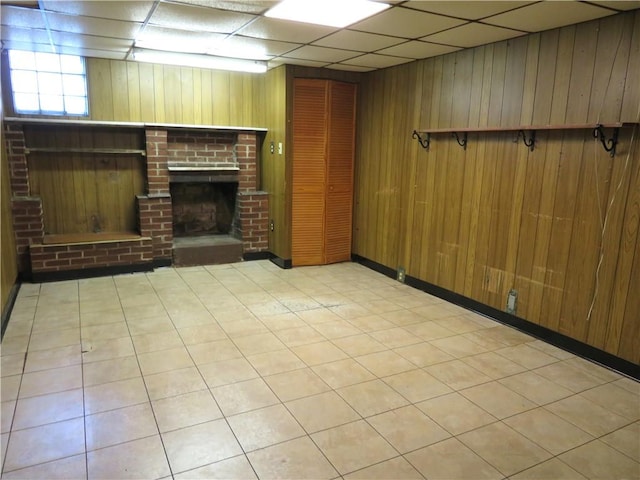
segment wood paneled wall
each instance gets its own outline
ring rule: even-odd
[[[429,128],[479,127],[640,121],[640,10],[595,21],[540,33],[367,74],[361,85],[355,203],[354,253],[393,268],[405,266],[407,274],[504,311],[508,290],[518,290],[518,316],[631,361],[640,363],[640,235],[640,132],[638,127],[621,129],[616,158],[611,158],[588,130],[539,131],[534,152],[514,140],[515,132],[471,133],[465,151],[447,134],[432,135],[428,152],[411,139],[412,129]]]
[[[10,190],[8,161],[4,141],[4,131],[2,111],[2,107],[0,104],[0,174],[1,178],[0,219],[0,271],[0,311],[4,310],[9,298],[12,289],[17,279],[18,272],[14,233],[10,204],[11,194]]]

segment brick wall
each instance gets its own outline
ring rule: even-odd
[[[39,273],[86,269],[90,268],[109,267],[128,265],[140,265],[147,264],[153,260],[152,240],[148,237],[130,240],[81,244],[57,245],[31,245],[30,251],[33,273]]]
[[[167,149],[169,162],[204,163],[218,165],[236,165],[236,158],[234,150],[237,134],[226,132],[171,130],[167,136]]]

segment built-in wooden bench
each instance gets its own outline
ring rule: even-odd
[[[131,240],[137,240],[143,238],[142,236],[135,232],[101,232],[97,233],[83,233],[61,234],[49,234],[44,236],[42,244],[47,245],[64,245],[79,244],[96,243],[113,242]]]

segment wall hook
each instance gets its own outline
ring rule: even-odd
[[[529,140],[527,140],[525,131],[523,130],[519,130],[518,133],[518,137],[516,138],[516,142],[520,137],[521,135],[524,145],[527,146],[532,151],[534,151],[535,144],[536,132],[535,130],[532,130],[530,134]]]
[[[419,134],[417,130],[413,130],[412,138],[417,138],[419,143],[425,150],[429,150],[430,140],[430,134],[428,133],[427,132],[424,138]]]
[[[468,134],[469,133],[465,132],[464,133],[461,139],[459,135],[457,132],[452,132],[452,136],[454,136],[458,144],[466,151]]]
[[[611,157],[615,157],[616,147],[618,142],[618,138],[619,128],[614,128],[613,134],[611,139],[607,140],[602,125],[598,124],[593,131],[593,136],[600,140],[606,152],[609,152]]]

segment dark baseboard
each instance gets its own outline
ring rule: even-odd
[[[283,269],[291,269],[292,267],[292,260],[290,259],[283,259],[273,254],[271,254],[269,260],[278,266]]]
[[[155,258],[153,261],[153,268],[171,267],[173,263],[173,262],[172,258]]]
[[[467,297],[411,276],[405,276],[405,284],[460,306],[488,317],[500,323],[513,327],[548,343],[634,378],[640,381],[640,366],[587,344],[516,316],[486,305]],[[396,271],[391,268],[357,255],[352,255],[353,261],[361,264],[391,278],[396,278]]]
[[[33,283],[41,283],[57,281],[72,280],[96,277],[107,276],[130,273],[154,271],[154,262],[148,262],[149,263],[127,265],[123,265],[72,270],[47,272],[32,272],[31,277]]]
[[[243,254],[243,260],[246,261],[262,260],[271,259],[272,256],[270,252],[266,251],[262,251],[264,252],[247,252]]]
[[[6,303],[2,309],[1,318],[1,329],[0,338],[3,337],[9,321],[10,316],[16,300],[21,284],[18,280],[12,287],[9,293]]]

